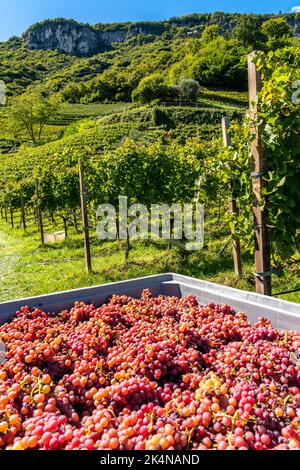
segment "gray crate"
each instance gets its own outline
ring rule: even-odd
[[[228,287],[172,273],[146,277],[103,285],[51,294],[37,297],[21,299],[0,303],[0,323],[9,321],[20,307],[27,305],[31,307],[38,307],[48,312],[57,312],[71,307],[76,300],[94,304],[98,306],[106,302],[112,294],[124,294],[134,297],[139,297],[144,288],[149,288],[155,296],[159,294],[181,296],[192,294],[196,296],[200,304],[204,305],[209,303],[228,304],[236,310],[245,312],[252,323],[260,317],[264,317],[270,319],[275,327],[284,330],[295,330],[300,331],[300,304],[294,303]]]

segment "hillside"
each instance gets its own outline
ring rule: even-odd
[[[115,450],[144,451],[185,451],[191,455],[206,450],[300,450],[300,364],[299,360],[300,264],[300,15],[213,15],[192,15],[161,22],[86,25],[63,19],[48,20],[32,26],[21,36],[0,44],[0,76],[8,90],[0,83],[0,305],[4,318],[18,310],[12,321],[0,327],[0,450],[26,450],[40,450],[103,450],[109,457]],[[157,282],[149,279],[140,298],[139,282],[132,283],[132,298],[121,295],[127,280],[171,272],[207,281],[207,289],[194,289],[192,280],[177,291],[177,282],[164,282],[158,298]],[[122,281],[119,287],[108,286],[109,299],[101,306],[102,290],[95,286]],[[240,290],[233,294],[221,286],[229,286]],[[94,286],[85,296],[81,287]],[[57,305],[71,298],[74,305]],[[48,307],[43,296],[52,293]]]
[[[44,21],[31,26],[20,38],[14,37],[4,43],[0,43],[0,79],[6,83],[8,97],[23,93],[29,87],[38,85],[44,94],[50,95],[59,93],[63,101],[76,102],[131,101],[131,94],[142,78],[158,71],[170,85],[176,85],[179,79],[183,77],[196,79],[202,86],[247,90],[246,69],[246,55],[252,48],[261,49],[266,47],[267,40],[261,33],[261,24],[270,19],[284,18],[287,22],[292,35],[299,36],[300,26],[300,17],[296,14],[279,16],[273,15],[246,15],[214,13],[212,14],[196,14],[161,22],[84,25],[71,20],[59,19]],[[242,24],[241,32],[236,33],[236,28]],[[216,42],[211,45],[211,39]],[[207,29],[209,34],[205,36]]]
[[[18,278],[18,295],[81,285],[168,270],[199,276],[245,289],[253,289],[255,283],[253,259],[253,218],[248,126],[241,126],[248,104],[247,57],[252,50],[261,50],[266,56],[265,112],[266,130],[274,126],[274,114],[279,116],[277,134],[267,135],[272,164],[268,189],[271,211],[273,249],[274,284],[276,292],[298,287],[299,233],[299,215],[295,208],[299,206],[299,139],[292,140],[299,132],[299,110],[292,103],[293,83],[299,81],[299,15],[274,16],[262,15],[228,15],[217,13],[209,15],[196,15],[155,23],[83,25],[63,19],[50,20],[34,25],[20,38],[13,38],[0,45],[0,79],[6,82],[8,99],[5,107],[0,105],[0,169],[1,176],[0,209],[0,235],[11,248],[8,262],[4,251],[0,264],[7,265],[7,279]],[[196,199],[206,204],[206,249],[189,255],[166,241],[158,244],[153,239],[141,248],[133,239],[106,244],[98,243],[95,233],[96,219],[95,210],[99,203],[118,205],[118,197],[125,193],[132,202],[152,203],[185,203]],[[78,174],[78,161],[84,161],[93,256],[94,273],[86,276],[83,271],[80,194]],[[233,270],[230,244],[236,233],[241,241],[244,274],[238,280]],[[225,115],[231,121],[232,147],[224,151],[220,121]],[[58,230],[65,232],[66,240],[59,246],[48,246],[43,235]],[[233,182],[240,214],[238,220],[227,206]],[[28,272],[38,272],[48,266],[47,278],[58,280],[50,285],[39,278],[38,286]],[[73,267],[66,280],[63,273],[68,259]],[[12,295],[3,283],[2,300]],[[144,251],[149,247],[149,266],[145,266]],[[108,254],[103,263],[96,260],[107,250]],[[111,255],[115,260],[105,268],[104,264]],[[38,253],[29,259],[24,255],[27,251]],[[63,258],[63,265],[57,266],[57,256]],[[21,252],[19,261],[14,257],[17,249]],[[20,286],[22,276],[27,286]],[[275,104],[269,105],[270,95]]]
[[[211,14],[197,14],[189,15],[179,18],[172,18],[168,21],[154,22],[125,23],[88,25],[78,23],[72,20],[59,19],[43,21],[32,26],[25,32],[22,38],[22,43],[29,49],[42,49],[46,50],[55,49],[71,54],[80,56],[85,55],[91,55],[114,47],[114,43],[122,43],[139,36],[174,37],[180,28],[180,34],[184,36],[199,36],[206,26],[211,25],[218,25],[223,35],[231,32],[242,15],[218,12]],[[293,29],[296,34],[300,34],[300,18],[295,14],[284,15],[288,23]],[[257,19],[260,24],[272,17],[272,15],[257,15]]]

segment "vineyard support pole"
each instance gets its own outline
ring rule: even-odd
[[[37,179],[35,183],[36,189],[37,207],[37,214],[39,230],[40,232],[41,242],[43,246],[45,245],[44,234],[43,220],[41,206],[40,201],[39,184]]]
[[[6,224],[8,222],[7,207],[7,203],[5,200],[4,205],[4,210]]]
[[[77,233],[78,233],[78,229],[77,218],[77,216],[75,212],[73,215],[73,224],[75,228],[76,232]]]
[[[88,218],[87,199],[87,194],[85,181],[84,170],[84,166],[82,158],[80,158],[79,163],[79,169],[80,189],[81,209],[83,229],[84,241],[85,260],[87,273],[91,273],[92,269],[91,260],[90,241],[89,236],[89,222]]]
[[[26,231],[26,218],[25,213],[24,200],[25,199],[21,198],[21,218],[24,231]]]
[[[53,211],[50,212],[51,223],[55,226],[56,226],[56,220],[55,220]]]
[[[14,228],[14,217],[13,208],[14,207],[10,206],[10,213],[11,227]]]
[[[235,234],[235,229],[232,229],[232,245],[234,265],[235,274],[240,280],[243,276],[242,263],[241,248],[240,241],[239,237]],[[239,209],[233,194],[233,185],[231,177],[229,180],[229,192],[228,201],[229,213],[233,216],[239,216]],[[229,119],[225,116],[222,120],[222,124],[223,142],[225,147],[231,147],[231,138],[228,132],[229,128]]]
[[[256,292],[262,294],[270,296],[272,293],[272,285],[271,254],[270,235],[268,227],[268,212],[267,205],[262,209],[259,203],[262,198],[262,190],[264,186],[264,176],[268,169],[262,145],[260,127],[258,123],[258,110],[257,101],[258,95],[262,87],[262,80],[261,73],[253,59],[257,56],[257,52],[253,52],[248,55],[249,105],[250,125],[253,138],[251,149],[253,163],[252,184],[254,198],[253,205],[254,222],[255,244]]]
[[[68,221],[67,217],[63,216],[62,215],[64,229],[65,237],[66,240],[68,237]]]
[[[128,260],[131,246],[130,244],[129,231],[127,227],[126,237],[125,254],[125,260]]]

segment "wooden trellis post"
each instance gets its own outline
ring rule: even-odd
[[[268,295],[272,295],[272,282],[270,234],[268,227],[268,215],[267,204],[263,209],[258,205],[262,197],[262,189],[264,185],[264,180],[263,178],[267,171],[267,163],[265,159],[262,145],[259,125],[257,124],[258,120],[257,98],[262,86],[262,79],[260,71],[254,62],[254,58],[258,53],[252,52],[248,57],[249,103],[250,123],[253,139],[251,149],[253,162],[252,183],[254,199],[253,203],[254,223],[255,243],[256,291],[261,294]]]
[[[39,185],[38,181],[37,179],[35,183],[36,189],[37,208],[37,212],[38,224],[40,233],[41,241],[41,242],[44,247],[45,242],[44,233],[43,220],[41,206],[40,202]]]
[[[233,240],[232,238],[232,248],[233,252],[234,268],[236,276],[241,279],[243,274],[242,267],[242,262],[240,240],[236,235],[234,228],[232,231]],[[230,177],[229,182],[229,192],[228,201],[229,213],[233,215],[238,216],[239,214],[239,210],[235,199],[233,196],[233,192],[232,181]],[[225,147],[231,147],[231,138],[228,132],[229,126],[229,119],[226,117],[222,118],[222,122],[223,142]]]
[[[87,194],[85,182],[84,169],[84,165],[81,157],[79,160],[79,172],[80,188],[81,208],[82,220],[84,240],[84,245],[85,257],[86,269],[89,274],[92,270],[91,259],[90,243],[89,234],[89,222],[88,218],[87,199]]]
[[[8,222],[7,209],[7,203],[5,199],[4,205],[4,209],[5,221]]]
[[[22,196],[21,201],[21,220],[23,227],[24,231],[26,231],[26,218],[25,213],[24,200]]]
[[[11,227],[14,228],[14,213],[13,208],[14,207],[10,206],[10,213]]]

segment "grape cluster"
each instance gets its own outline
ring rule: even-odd
[[[6,345],[6,362],[0,366],[0,449],[30,450],[94,450],[98,449],[117,450],[233,450],[300,449],[300,334],[292,331],[284,332],[277,331],[268,320],[261,319],[252,327],[244,313],[235,312],[228,306],[213,305],[200,306],[192,295],[184,298],[160,296],[156,298],[146,289],[139,300],[124,296],[113,296],[108,303],[100,307],[76,303],[72,309],[56,315],[24,307],[11,322],[0,327],[0,339]]]

